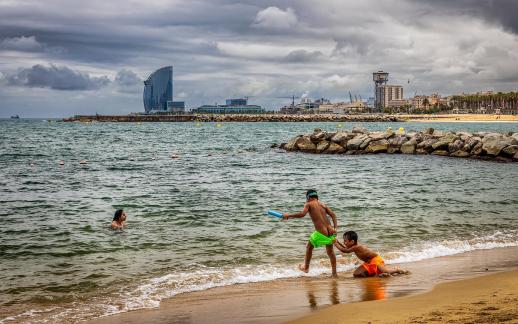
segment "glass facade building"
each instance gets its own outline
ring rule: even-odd
[[[150,75],[148,79],[144,81],[144,88],[143,99],[145,111],[146,113],[154,111],[168,111],[168,102],[172,102],[173,98],[173,66],[167,66],[157,70]]]

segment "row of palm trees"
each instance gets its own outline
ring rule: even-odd
[[[497,93],[477,94],[471,94],[455,95],[451,97],[450,106],[454,108],[466,110],[472,112],[481,112],[490,113],[499,112],[503,114],[518,114],[518,92],[510,92],[506,93],[498,92]]]

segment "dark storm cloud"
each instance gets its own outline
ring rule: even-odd
[[[281,60],[282,62],[291,63],[304,63],[313,61],[318,60],[323,57],[323,53],[320,51],[315,51],[299,50],[295,50],[293,51],[292,51]]]
[[[481,17],[492,23],[498,23],[505,29],[518,35],[518,21],[517,17],[518,9],[518,1],[514,0],[435,0],[423,5],[422,1],[408,0],[418,6],[422,6],[431,10],[438,10],[449,15],[453,14],[460,15],[467,15],[477,17]]]
[[[125,69],[118,72],[115,78],[114,82],[118,88],[118,92],[129,93],[134,93],[138,91],[142,86],[142,81],[137,74],[130,70]]]
[[[48,88],[56,90],[95,90],[105,86],[111,82],[107,77],[93,77],[87,74],[71,70],[70,68],[63,66],[60,67],[52,65],[48,66],[39,65],[39,64],[26,69],[22,69],[13,75],[8,75],[6,79],[8,84],[18,86],[29,87]]]

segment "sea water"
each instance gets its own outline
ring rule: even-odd
[[[296,265],[303,260],[306,242],[313,229],[309,217],[284,221],[264,214],[269,209],[292,213],[302,210],[306,189],[316,189],[320,197],[337,215],[340,233],[354,229],[362,242],[380,252],[388,263],[404,263],[474,250],[518,245],[518,164],[432,156],[396,155],[315,155],[283,152],[269,147],[318,128],[330,131],[361,125],[372,131],[403,127],[408,131],[432,127],[440,130],[518,132],[517,123],[341,123],[342,128],[336,123],[221,123],[220,128],[214,123],[67,123],[39,120],[0,120],[0,320],[47,321],[76,321],[142,308],[157,307],[161,300],[181,293],[240,283],[256,282],[301,276]],[[330,272],[325,253],[316,251],[309,277]],[[109,229],[114,210],[122,207],[128,216],[126,229],[114,231]],[[353,257],[338,257],[338,271],[346,271],[355,268]]]

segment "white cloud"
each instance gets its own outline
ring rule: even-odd
[[[252,25],[254,27],[264,28],[269,29],[282,29],[294,27],[298,21],[296,14],[292,8],[288,8],[284,11],[278,7],[272,6],[258,12]]]
[[[39,51],[43,49],[43,45],[36,40],[35,36],[31,36],[27,37],[22,35],[21,37],[17,37],[7,38],[3,39],[0,43],[0,49],[8,50],[21,51]]]

